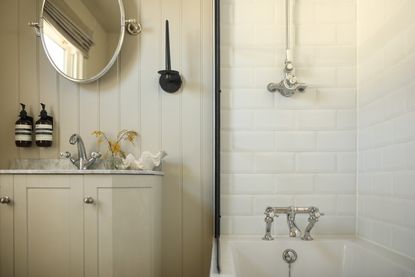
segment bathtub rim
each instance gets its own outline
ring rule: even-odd
[[[215,263],[216,260],[215,251],[216,244],[213,244],[212,253],[210,277],[235,277],[235,268],[233,260],[232,249],[231,247],[233,243],[243,242],[262,243],[270,243],[274,244],[280,242],[291,242],[295,241],[301,243],[302,241],[298,238],[291,238],[282,236],[278,236],[272,241],[263,241],[259,236],[223,235],[221,238],[221,246],[220,255],[222,271],[221,273],[217,273]],[[349,236],[345,235],[341,236],[317,236],[316,234],[314,242],[341,242],[355,244],[359,247],[363,247],[375,255],[383,257],[400,266],[409,269],[415,273],[415,259],[401,254],[380,245],[373,243],[370,241],[354,236]],[[305,241],[302,243],[309,243]]]

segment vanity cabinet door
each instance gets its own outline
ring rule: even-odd
[[[0,277],[9,277],[13,276],[13,266],[14,262],[13,259],[14,255],[13,238],[13,184],[13,175],[0,175],[0,198],[2,198],[0,205]]]
[[[148,176],[85,176],[84,185],[85,197],[91,201],[85,208],[85,277],[156,277],[160,276],[160,230],[160,222],[161,194],[159,185],[153,185],[160,177]]]
[[[82,176],[14,176],[14,189],[15,197],[14,201],[15,221],[15,277],[79,277],[83,276],[83,195]]]

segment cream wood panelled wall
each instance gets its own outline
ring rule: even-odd
[[[210,261],[212,167],[212,67],[213,5],[211,0],[124,0],[126,16],[139,19],[143,26],[143,33],[137,37],[126,36],[122,52],[110,72],[99,81],[85,85],[77,85],[60,77],[48,63],[39,40],[26,23],[38,19],[41,0],[1,0],[0,5],[0,46],[1,54],[0,77],[1,109],[0,129],[0,166],[5,169],[11,160],[17,158],[57,158],[61,151],[76,151],[67,141],[72,133],[81,133],[88,150],[100,150],[90,132],[98,129],[113,134],[124,128],[138,130],[140,137],[135,146],[128,150],[138,155],[143,150],[157,151],[163,148],[169,154],[164,165],[163,198],[163,275],[171,277],[178,276],[207,276]],[[18,102],[26,103],[30,114],[37,117],[40,109],[39,103],[44,102],[55,120],[54,145],[51,149],[32,148],[28,149],[17,149],[14,145],[14,122],[18,113]],[[164,19],[170,19],[172,60],[173,68],[180,70],[184,78],[184,90],[175,94],[166,94],[159,89],[157,71],[164,67]]]

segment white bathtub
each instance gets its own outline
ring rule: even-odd
[[[253,238],[223,237],[221,241],[221,256],[222,274],[213,273],[216,271],[213,266],[211,276],[222,277],[228,276],[243,277],[288,277],[288,265],[282,258],[282,252],[289,248],[295,250],[298,255],[297,261],[292,264],[291,277],[415,277],[415,261],[391,252],[383,248],[361,240],[350,238],[318,238],[313,241],[302,241],[297,239],[283,238],[277,238],[273,241],[263,241],[259,238]]]

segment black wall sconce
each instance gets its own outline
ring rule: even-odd
[[[159,81],[160,86],[165,92],[170,93],[174,93],[178,91],[181,87],[182,85],[182,80],[179,72],[171,69],[170,45],[169,32],[169,22],[170,21],[166,20],[166,42],[165,57],[166,69],[164,70],[160,70],[158,73],[161,75]]]

